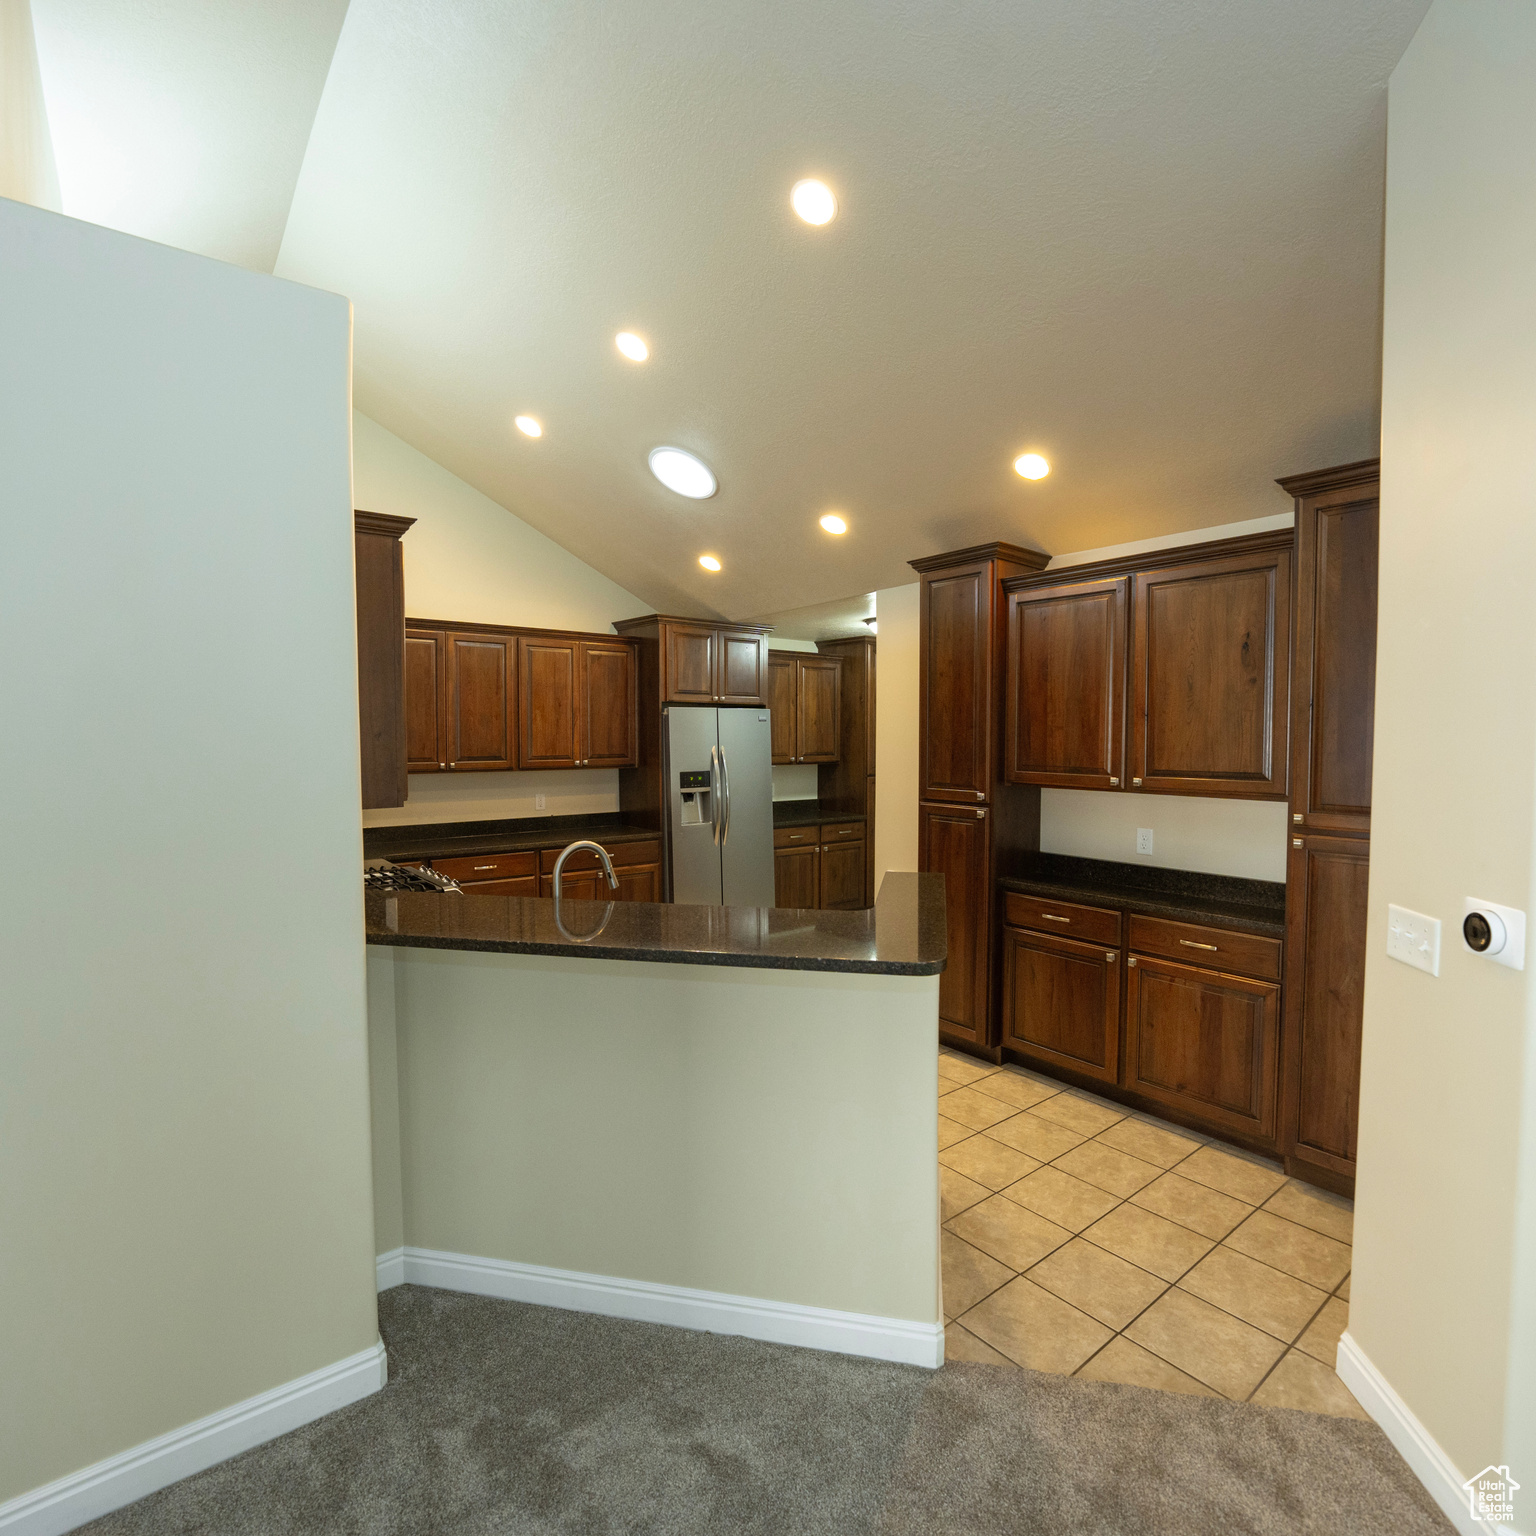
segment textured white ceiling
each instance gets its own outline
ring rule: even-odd
[[[277,255],[309,132],[347,5],[344,0],[51,0],[31,0],[38,50],[64,213],[269,273]]]

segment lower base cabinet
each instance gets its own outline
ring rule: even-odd
[[[596,855],[584,850],[572,855],[562,872],[561,895],[567,899],[660,902],[661,873],[659,841],[617,843],[608,850],[620,885],[610,890]],[[504,854],[455,857],[431,860],[432,869],[457,881],[466,894],[491,894],[534,898],[553,896],[553,869],[561,849],[553,848]]]
[[[944,875],[946,883],[947,964],[940,976],[939,1017],[941,1038],[986,1049],[995,1045],[990,1032],[990,928],[992,905],[990,833],[983,808],[947,804],[919,803],[919,870]]]
[[[870,904],[866,896],[866,843],[863,825],[854,822],[775,829],[775,906],[785,908],[840,910],[858,910]]]
[[[1154,1100],[1197,1115],[1215,1127],[1267,1142],[1276,1138],[1280,984],[1225,974],[1154,957],[1132,956],[1127,959],[1127,1058],[1125,1086]]]
[[[1121,1000],[1119,951],[1096,945],[1006,926],[1003,931],[1004,1000],[1001,1043],[1042,1064],[1061,1066],[1110,1084],[1118,1080]]]

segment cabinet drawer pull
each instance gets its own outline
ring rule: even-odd
[[[838,835],[843,836],[852,835],[853,829],[849,828],[845,828],[838,831]]]
[[[801,840],[806,835],[802,833],[792,833],[790,836],[789,841]]]
[[[1070,924],[1072,920],[1069,917],[1041,912],[1040,916],[1046,920],[1055,921]]]
[[[492,870],[496,868],[496,864],[488,864],[486,865],[473,866],[475,871],[486,870]]]
[[[1218,945],[1189,940],[1180,938],[1177,942],[1182,946],[1195,948],[1208,951],[1217,952],[1220,950]]]
[[[1109,950],[1105,952],[1105,962],[1112,963],[1116,960],[1118,952],[1114,950]]]

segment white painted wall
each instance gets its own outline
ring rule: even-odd
[[[10,202],[0,201],[0,654],[0,767],[10,879],[0,939],[0,1502],[376,1345],[360,846],[349,429],[350,308],[345,300]]]
[[[1536,898],[1536,638],[1529,595],[1536,576],[1536,32],[1536,9],[1521,0],[1437,0],[1391,80],[1386,220],[1380,597],[1372,844],[1351,1337],[1464,1476],[1502,1462],[1526,1488],[1516,1498],[1518,1528],[1530,1532],[1536,1507],[1536,952],[1518,972],[1470,955],[1458,939],[1464,898],[1477,895],[1530,911]],[[1442,919],[1442,967],[1437,978],[1385,958],[1389,901]]]
[[[61,206],[52,141],[43,91],[29,0],[0,0],[0,196],[56,210]]]
[[[1108,791],[1082,791],[1045,788],[1041,790],[1041,851],[1136,864],[1277,881],[1285,880],[1289,812],[1285,802],[1263,802]],[[1140,827],[1153,830],[1153,854],[1147,856],[1136,853],[1136,836]]]
[[[920,584],[915,582],[875,593],[878,628],[878,660],[876,670],[876,820],[873,876],[876,894],[886,871],[915,871],[918,866]]]
[[[649,606],[361,413],[353,413],[355,499],[359,508],[418,519],[403,540],[407,615],[419,618],[611,632],[613,622],[650,612]],[[570,770],[545,772],[411,775],[406,806],[364,811],[367,827],[532,816],[611,812],[618,810],[618,775],[616,770]],[[542,794],[547,802],[540,810],[535,797]]]

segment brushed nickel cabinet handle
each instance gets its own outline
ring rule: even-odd
[[[1207,951],[1218,952],[1219,948],[1218,945],[1192,941],[1185,939],[1181,939],[1177,942],[1184,947],[1191,947]]]
[[[1118,776],[1111,776],[1109,780],[1111,787],[1118,787],[1120,783],[1120,780]]]
[[[1134,955],[1127,958],[1127,964],[1128,968],[1135,968],[1137,965],[1137,959]]]
[[[488,870],[492,870],[496,868],[496,864],[486,864],[488,865],[474,866],[473,867],[475,871]]]
[[[1300,838],[1293,838],[1293,846],[1299,848],[1304,847],[1304,841]]]
[[[1132,782],[1132,786],[1140,786],[1143,780],[1139,777],[1133,777]]]
[[[978,819],[984,819],[987,813],[986,808],[978,808],[976,814]]]
[[[978,791],[974,791],[977,800],[982,800],[986,798],[984,792]]]
[[[1112,963],[1116,960],[1118,951],[1109,950],[1105,952],[1105,962]]]
[[[1043,919],[1070,924],[1072,920],[1069,917],[1046,913],[1039,914]]]
[[[1302,823],[1304,819],[1304,813],[1293,813],[1293,822],[1298,823]]]
[[[839,828],[838,835],[852,835],[853,828],[845,828],[840,830]]]

